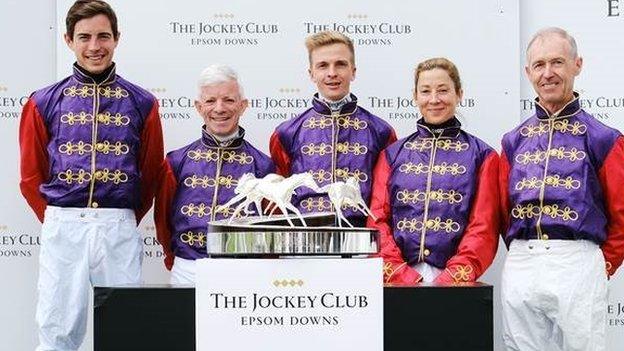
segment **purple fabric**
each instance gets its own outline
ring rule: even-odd
[[[138,161],[141,137],[144,122],[155,103],[155,98],[148,92],[116,75],[114,68],[104,81],[98,85],[74,67],[74,74],[61,81],[35,92],[32,96],[44,120],[50,140],[47,147],[50,163],[50,177],[39,189],[50,205],[65,207],[83,207],[90,206],[89,195],[93,185],[92,201],[97,203],[98,207],[125,208],[137,209],[140,204],[140,183]],[[93,161],[91,149],[95,147],[97,151]]]
[[[352,101],[344,105],[337,115],[332,115],[329,106],[315,96],[313,100],[313,107],[305,111],[301,115],[278,126],[276,132],[285,151],[289,154],[291,174],[307,172],[312,173],[318,185],[323,186],[336,181],[344,181],[350,175],[358,179],[364,201],[369,202],[372,183],[372,170],[379,154],[388,143],[393,131],[388,123],[357,105],[357,98],[351,94]],[[309,189],[303,187],[298,189],[292,201],[303,213],[331,211],[332,209],[327,195],[317,194]],[[345,216],[364,226],[365,216],[349,207],[344,212]]]
[[[394,143],[386,149],[386,156],[390,170],[388,189],[391,206],[391,224],[395,241],[403,254],[405,261],[411,265],[418,263],[421,252],[422,225],[429,221],[440,222],[440,226],[432,226],[424,230],[425,239],[423,250],[428,249],[430,255],[422,255],[425,262],[439,268],[444,268],[449,258],[455,254],[469,218],[477,185],[479,173],[482,164],[493,149],[476,137],[462,130],[458,121],[456,126],[443,129],[435,138],[431,130],[419,123],[415,133]],[[429,193],[439,191],[436,198],[429,198],[427,208],[424,200],[430,176]],[[433,164],[433,171],[428,167]]]
[[[616,130],[608,127],[580,108],[578,96],[556,116],[550,116],[538,103],[534,115],[503,137],[503,149],[511,168],[509,176],[508,190],[511,204],[510,223],[505,239],[508,246],[513,239],[556,239],[575,240],[579,239],[590,240],[600,244],[605,241],[607,220],[604,205],[603,195],[598,176],[601,166],[616,140],[621,134]],[[545,155],[550,146],[551,153],[547,164]],[[546,180],[542,196],[540,196],[541,186],[544,179]]]
[[[213,211],[217,206],[222,205],[235,196],[234,191],[239,177],[245,173],[253,173],[258,179],[275,171],[272,159],[244,140],[244,132],[241,127],[239,137],[231,142],[227,147],[220,147],[216,140],[209,134],[203,131],[202,138],[182,148],[168,153],[167,158],[177,180],[177,188],[173,203],[171,216],[172,220],[172,250],[176,256],[189,259],[207,258],[205,242],[206,228],[209,221],[229,218],[229,214]],[[218,175],[220,182],[214,182]],[[255,211],[253,204],[249,209]]]

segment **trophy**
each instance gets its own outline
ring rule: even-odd
[[[354,227],[343,214],[343,210],[349,207],[365,215],[375,218],[362,198],[359,184],[355,178],[347,178],[345,182],[338,181],[320,188],[309,173],[298,173],[286,178],[276,174],[270,174],[262,178],[256,178],[252,173],[245,173],[238,181],[235,191],[236,195],[225,204],[217,208],[217,211],[223,211],[234,206],[231,218],[208,222],[207,252],[210,257],[313,256],[335,256],[350,257],[356,255],[369,255],[378,253],[379,234],[376,229]],[[332,205],[333,212],[324,212],[303,214],[290,202],[297,188],[301,187],[306,187],[320,194],[327,194]],[[255,211],[251,210],[251,206],[255,206]]]

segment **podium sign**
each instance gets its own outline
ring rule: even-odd
[[[197,351],[228,350],[296,350],[300,351],[337,350],[380,351],[383,347],[383,307],[382,262],[380,258],[355,259],[293,259],[203,259],[197,261],[196,288],[196,341]]]

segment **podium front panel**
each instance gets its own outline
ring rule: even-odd
[[[492,306],[493,290],[491,286],[477,283],[469,286],[452,286],[384,287],[384,350],[389,351],[417,350],[422,351],[435,350],[456,351],[493,351],[493,311]],[[182,288],[163,286],[140,286],[142,287],[95,288],[94,319],[94,351],[139,351],[143,350],[156,351],[195,351],[195,288]]]

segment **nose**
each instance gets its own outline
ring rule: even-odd
[[[327,72],[328,76],[332,77],[336,77],[337,75],[337,70],[335,66],[334,65],[330,65],[328,70]]]
[[[100,44],[98,40],[99,39],[95,37],[90,40],[89,39],[88,48],[89,50],[96,51],[100,48]]]
[[[441,100],[439,100],[439,96],[437,92],[432,92],[431,94],[431,98],[430,102],[433,103],[437,103]]]
[[[543,74],[545,78],[552,77],[554,75],[552,67],[550,63],[549,63],[547,64],[546,64],[544,69]]]
[[[225,106],[223,100],[219,99],[218,99],[215,104],[214,111],[218,113],[222,112],[225,110]]]

